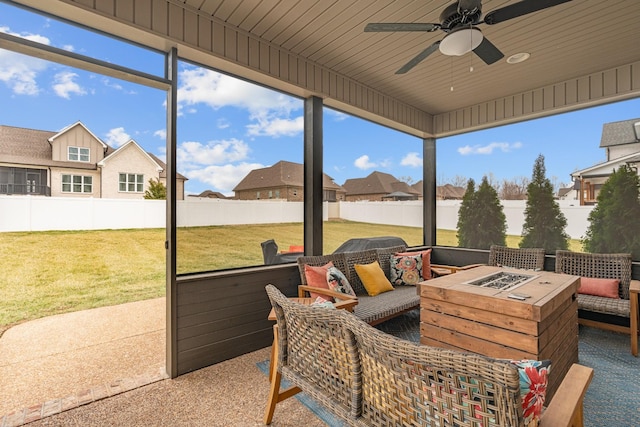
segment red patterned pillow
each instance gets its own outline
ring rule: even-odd
[[[334,266],[332,260],[330,262],[322,266],[316,267],[310,266],[305,264],[305,276],[307,285],[319,288],[330,289],[327,280],[327,272],[329,268]],[[311,292],[310,293],[312,298],[316,299],[320,298],[324,300],[333,302],[334,300],[332,297]]]
[[[421,270],[422,280],[426,280],[431,279],[431,275],[430,258],[432,249],[422,251],[410,252],[395,253],[396,256],[405,256],[422,255],[422,263]]]
[[[536,361],[538,360],[521,360],[517,361],[513,360],[511,362],[518,368],[520,379],[520,391],[522,399],[523,411],[525,422],[524,427],[534,427],[538,426],[543,407],[545,400],[548,382],[548,378],[551,362],[550,360]]]
[[[616,279],[605,279],[599,278],[581,277],[580,280],[581,284],[578,290],[579,293],[617,299],[620,298],[618,293],[620,280]]]

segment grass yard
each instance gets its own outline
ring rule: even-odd
[[[0,333],[12,324],[56,314],[164,296],[165,292],[165,229],[130,229],[126,230],[70,231],[1,233],[0,246],[2,265],[0,276]],[[184,228],[178,229],[178,274],[216,270],[263,264],[260,242],[274,237],[281,249],[302,244],[303,229],[301,223],[281,224],[224,226]],[[410,246],[421,245],[422,233],[421,228],[371,224],[342,221],[331,221],[324,224],[324,253],[330,253],[346,240],[353,237],[396,236],[403,238]],[[457,246],[456,231],[437,230],[437,240],[440,245]],[[517,247],[520,236],[508,236],[507,245]],[[581,243],[575,240],[571,242],[571,250],[581,250]]]

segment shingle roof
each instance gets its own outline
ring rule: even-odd
[[[374,171],[371,174],[364,178],[355,178],[349,179],[342,185],[346,190],[348,195],[384,194],[394,193],[398,191],[414,195],[419,195],[420,193],[405,182],[397,180],[394,176],[383,172]]]
[[[227,199],[227,196],[219,192],[210,190],[206,190],[198,194],[190,194],[189,197],[213,198],[222,199]]]
[[[146,153],[162,168],[162,170],[159,175],[159,177],[164,178],[166,178],[167,165],[155,155],[149,152]],[[188,178],[183,175],[179,173],[176,173],[176,177],[179,179],[188,180]]]
[[[618,145],[633,143],[638,142],[638,139],[634,128],[634,124],[640,122],[640,118],[639,118],[609,123],[604,123],[600,145],[601,148]]]
[[[304,182],[303,175],[303,165],[298,163],[284,161],[280,161],[269,167],[253,170],[248,173],[236,186],[233,191],[238,191],[286,186],[302,187]],[[323,173],[323,188],[326,189],[340,190],[345,191],[342,187],[334,182],[332,178]]]

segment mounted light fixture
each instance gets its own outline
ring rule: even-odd
[[[439,45],[439,49],[442,54],[450,56],[461,56],[472,51],[481,44],[483,37],[482,33],[479,29],[472,27],[463,27],[453,31],[446,35]]]
[[[520,52],[522,53],[517,53],[507,58],[506,62],[510,64],[515,64],[523,62],[530,58],[530,54],[526,52]]]

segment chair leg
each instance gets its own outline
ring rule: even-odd
[[[633,356],[638,356],[638,315],[639,317],[638,308],[638,294],[634,292],[630,296],[630,324],[631,346],[631,352]]]
[[[273,326],[273,332],[274,338],[272,347],[269,373],[270,389],[264,419],[264,424],[267,425],[271,424],[277,402],[278,402],[281,379],[281,375],[278,371],[278,330],[277,324]]]

